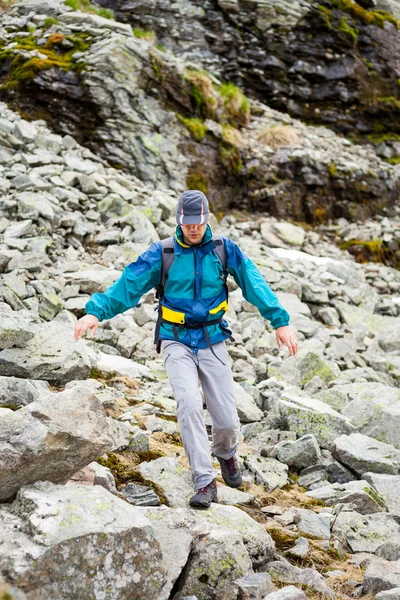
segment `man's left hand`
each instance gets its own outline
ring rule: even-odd
[[[275,330],[277,343],[280,352],[283,348],[283,344],[287,345],[290,355],[294,356],[297,352],[298,348],[298,341],[295,333],[290,326],[282,326]]]

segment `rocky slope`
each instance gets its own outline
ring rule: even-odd
[[[3,104],[1,108],[1,213],[0,394],[0,490],[0,571],[8,597],[35,599],[76,597],[178,600],[192,596],[199,600],[339,598],[363,597],[396,598],[399,586],[400,396],[400,274],[395,269],[374,263],[360,264],[330,241],[331,230],[316,232],[267,216],[227,215],[219,223],[212,217],[212,227],[236,240],[254,260],[289,312],[301,345],[296,358],[277,351],[274,334],[231,281],[229,317],[237,343],[229,345],[241,424],[240,456],[245,482],[241,491],[225,487],[219,477],[220,504],[203,513],[186,507],[192,491],[190,473],[177,430],[175,406],[162,364],[153,347],[154,293],[149,292],[138,307],[101,324],[95,338],[73,342],[73,326],[91,292],[105,289],[149,243],[173,233],[176,192],[158,190],[112,168],[69,135],[54,135],[43,121],[27,122]],[[382,220],[361,225],[340,222],[335,234],[352,235],[360,227],[394,228],[395,222]]]
[[[264,1],[221,0],[202,2],[195,0],[181,0],[170,5],[163,0],[134,2],[123,0],[101,0],[100,4],[114,8],[119,19],[155,33],[159,42],[174,53],[199,63],[225,80],[234,82],[245,89],[250,95],[292,115],[312,122],[328,124],[336,130],[352,135],[383,132],[398,133],[399,89],[398,85],[399,71],[398,47],[400,38],[397,26],[400,15],[400,5],[396,0],[391,2],[362,0],[354,3],[349,0],[302,0]]]
[[[303,600],[311,598],[399,600],[400,585],[400,272],[389,265],[400,265],[399,167],[383,161],[372,144],[358,145],[322,126],[312,127],[293,117],[299,116],[365,135],[372,114],[383,127],[397,128],[395,102],[361,103],[362,86],[373,78],[377,96],[396,79],[398,32],[392,18],[375,10],[398,10],[396,0],[366,0],[354,15],[346,2],[253,2],[102,2],[116,11],[117,20],[71,10],[59,0],[27,0],[0,14],[0,74],[2,99],[0,110],[0,600],[34,600],[78,598],[102,600]],[[154,291],[147,293],[138,307],[101,324],[94,339],[73,340],[73,328],[92,292],[105,290],[150,243],[174,234],[176,197],[186,186],[205,190],[213,204],[212,228],[234,239],[251,256],[288,311],[301,344],[296,358],[278,352],[273,331],[230,280],[229,320],[237,342],[229,345],[241,427],[239,454],[245,481],[240,491],[227,488],[218,476],[219,503],[204,513],[187,508],[192,489],[189,467],[180,440],[173,397],[160,357],[153,351]],[[313,114],[299,100],[302,86],[316,98]],[[378,153],[393,159],[396,140],[384,138]],[[226,78],[241,84],[251,99],[236,87],[222,84]],[[331,109],[329,92],[342,90]]]
[[[395,215],[399,194],[399,166],[389,164],[377,156],[372,144],[357,145],[323,127],[311,127],[254,99],[250,101],[235,85],[222,83],[228,75],[217,69],[215,75],[202,71],[201,55],[195,64],[189,52],[177,56],[159,44],[154,34],[90,13],[75,12],[58,0],[50,4],[32,0],[17,5],[0,16],[0,72],[2,97],[25,117],[43,119],[60,135],[70,134],[114,167],[133,174],[157,188],[180,191],[187,187],[207,191],[215,213],[231,208],[265,211],[280,218],[316,224],[340,217],[363,220],[376,214]],[[169,32],[179,31],[183,40],[184,22],[172,25],[168,18],[197,19],[207,10],[187,3],[175,3],[170,12],[156,2],[151,9],[156,15],[166,15],[163,23]],[[385,27],[365,24],[393,48],[399,32],[388,17],[382,17]],[[397,113],[388,114],[396,99],[385,104],[385,115],[379,109],[375,117],[393,129]],[[292,106],[287,93],[280,103],[274,102],[263,90],[259,97],[286,111]],[[382,67],[385,81],[399,76],[394,65]],[[326,97],[316,89],[304,93],[328,105]],[[245,55],[238,43],[232,41],[226,26],[227,45]],[[302,55],[290,40],[290,52],[294,59]],[[385,156],[393,154],[386,141],[380,151]],[[331,121],[337,124],[344,120],[333,112]],[[338,81],[333,78],[332,91],[337,97]],[[302,3],[300,13],[308,14],[308,3]],[[145,2],[136,14],[147,15]],[[312,122],[309,114],[292,112]],[[317,58],[321,53],[310,47],[309,52]],[[274,18],[268,4],[262,10]],[[271,86],[278,79],[267,74]],[[284,27],[286,46],[291,38]],[[354,115],[349,106],[344,114]],[[359,81],[367,82],[360,71]],[[389,98],[389,90],[380,92]],[[371,123],[372,115],[364,117]]]

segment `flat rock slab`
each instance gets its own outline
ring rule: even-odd
[[[279,409],[282,416],[286,421],[290,430],[296,432],[298,436],[303,436],[310,433],[314,436],[321,447],[330,449],[333,442],[339,435],[352,433],[356,429],[350,421],[332,408],[327,404],[319,400],[298,395],[293,392],[284,391],[279,402]]]
[[[335,458],[349,467],[360,476],[369,471],[376,473],[384,473],[397,474],[400,469],[400,451],[392,446],[360,433],[354,433],[348,436],[343,435],[336,439],[332,446],[332,453]]]
[[[378,548],[387,541],[396,541],[400,535],[400,526],[395,519],[387,513],[378,513],[371,515],[361,515],[354,511],[348,511],[344,510],[339,513],[334,522],[332,528],[332,534],[336,536],[340,540],[342,544],[347,545],[351,552],[362,552],[375,553]]]
[[[378,492],[384,500],[390,513],[400,516],[400,475],[392,475],[373,473],[364,473],[365,480],[371,484]]]
[[[0,352],[0,376],[12,376],[30,379],[42,379],[60,384],[64,384],[74,379],[84,379],[89,376],[91,365],[83,340],[75,341],[73,335],[73,325],[58,320],[42,324],[33,337],[26,342],[23,348],[16,347],[5,349]]]
[[[371,487],[371,481],[365,479],[352,481],[344,484],[337,483],[323,486],[306,492],[306,495],[312,498],[323,501],[327,504],[335,505],[339,503],[354,504],[358,513],[363,514],[370,514],[378,512],[387,512],[388,506],[385,502],[385,497],[376,490],[376,486]]]
[[[129,598],[135,600],[157,597],[167,579],[160,545],[155,536],[151,523],[139,509],[130,505],[99,486],[91,487],[86,486],[66,487],[45,482],[22,488],[13,504],[0,506],[0,570],[6,571],[14,583],[24,589],[28,599],[43,600],[50,598],[66,600],[72,596],[76,598],[92,598],[96,600],[114,600],[118,598]]]
[[[43,480],[64,483],[78,471],[106,452],[129,443],[129,427],[107,416],[101,403],[92,390],[83,383],[59,393],[49,393],[44,399],[30,404],[15,412],[8,409],[0,409],[0,501],[10,499],[21,486]]]
[[[169,508],[164,506],[152,508],[138,508],[143,511],[147,518],[157,527],[157,524],[163,525],[172,530],[183,530],[193,535],[206,534],[212,528],[216,526],[229,529],[239,534],[249,553],[254,569],[260,568],[272,559],[275,551],[275,545],[270,535],[266,532],[265,528],[250,517],[243,511],[235,507],[212,504],[210,508],[205,511],[188,508]]]
[[[245,459],[245,463],[249,470],[254,474],[256,483],[264,486],[269,493],[278,487],[283,487],[288,481],[288,466],[279,462],[273,458],[264,458],[252,455],[248,455]]]
[[[363,592],[367,593],[376,594],[385,590],[390,590],[400,586],[400,560],[396,561],[388,561],[377,558],[368,560],[364,576]]]

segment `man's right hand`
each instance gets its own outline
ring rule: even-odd
[[[83,335],[87,329],[91,330],[91,337],[93,338],[98,327],[99,321],[97,317],[89,314],[90,315],[86,315],[78,320],[75,326],[74,333],[74,337],[75,341],[79,340]]]

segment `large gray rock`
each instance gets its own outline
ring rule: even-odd
[[[12,506],[4,505],[0,508],[0,569],[17,585],[26,589],[28,600],[46,600],[50,598],[66,600],[72,596],[78,598],[92,598],[96,600],[156,598],[166,580],[162,553],[150,522],[139,509],[128,504],[99,486],[91,487],[84,486],[66,487],[45,482],[22,488]]]
[[[300,589],[294,586],[290,585],[291,586],[286,586],[278,590],[267,595],[263,600],[307,600],[307,597],[304,592]]]
[[[288,469],[287,465],[281,463],[275,459],[271,458],[263,458],[249,454],[245,459],[245,463],[249,470],[254,474],[256,483],[264,486],[269,493],[277,487],[282,488],[288,481]]]
[[[220,591],[223,591],[229,581],[242,577],[252,572],[252,563],[241,535],[228,528],[214,526],[208,531],[196,539],[193,545],[190,557],[179,583],[179,590],[175,596],[176,600],[191,594],[195,595],[199,598],[216,598]]]
[[[368,480],[356,480],[344,484],[336,483],[330,485],[326,485],[306,492],[306,495],[317,500],[321,500],[328,504],[335,505],[339,503],[344,504],[354,504],[358,513],[363,514],[370,514],[378,512],[386,511],[388,506],[385,502],[386,498],[369,485]],[[372,481],[369,482],[374,485]]]
[[[302,469],[310,466],[317,462],[322,455],[317,442],[313,435],[305,435],[294,441],[284,441],[279,444],[276,457],[281,462],[298,469]]]
[[[49,393],[49,385],[46,381],[36,380],[22,379],[14,377],[10,377],[0,376],[0,406],[4,408],[18,408],[40,399]]]
[[[194,493],[194,490],[190,472],[179,464],[176,460],[170,457],[162,457],[155,460],[147,462],[143,462],[138,466],[139,471],[144,478],[156,484],[161,487],[168,501],[169,506],[174,507],[186,507],[190,498]]]
[[[233,533],[238,533],[245,546],[250,557],[254,569],[260,569],[273,558],[275,547],[274,542],[263,526],[258,523],[241,510],[235,507],[212,504],[208,511],[201,511],[189,508],[169,508],[164,506],[152,508],[140,508],[155,526],[162,525],[172,530],[186,531],[192,535],[201,535],[202,531],[206,533],[216,526],[230,529]]]
[[[218,594],[218,600],[239,600],[242,598],[247,598],[250,600],[263,600],[266,594],[275,590],[275,587],[272,583],[270,575],[264,571],[259,573],[252,573],[234,581],[229,582],[225,584],[225,588]]]
[[[0,312],[0,348],[1,350],[14,347],[24,347],[26,343],[34,337],[34,332],[31,324],[27,322],[17,312],[9,311],[5,312]]]
[[[373,486],[384,500],[390,513],[400,516],[400,475],[389,475],[385,474],[368,472],[363,475],[364,479]]]
[[[28,340],[21,349],[15,347],[2,350],[0,354],[0,375],[34,379],[44,379],[50,382],[56,382],[60,384],[64,384],[73,379],[84,379],[89,375],[91,366],[83,340],[74,341],[73,332],[73,324],[55,320],[41,325],[40,329],[36,331],[34,337]]]
[[[279,409],[282,416],[288,424],[288,429],[294,431],[300,436],[312,433],[321,447],[329,449],[333,441],[342,434],[349,433],[356,430],[350,420],[344,417],[324,402],[298,394],[293,391],[284,391],[279,402]]]
[[[400,448],[400,438],[398,434],[400,427],[400,389],[374,382],[362,382],[338,386],[338,391],[347,395],[350,401],[346,405],[341,411],[342,415],[350,419],[361,433],[377,439]]]
[[[400,468],[400,451],[392,446],[358,433],[352,433],[350,436],[342,435],[335,440],[332,446],[332,455],[338,460],[348,466],[360,476],[369,471],[376,473],[390,473],[395,474],[399,472]]]
[[[272,581],[281,583],[306,585],[310,588],[324,594],[328,597],[333,599],[336,596],[326,583],[322,575],[317,570],[310,568],[303,569],[296,567],[285,561],[274,561],[269,563],[266,567],[267,572],[271,575]]]
[[[385,590],[389,590],[400,587],[400,560],[396,561],[386,561],[375,557],[367,562],[364,578],[363,588],[363,592],[367,593],[376,594]]]
[[[316,538],[325,539],[330,539],[330,521],[324,516],[307,509],[299,509],[294,519],[300,533],[310,535]]]
[[[237,409],[240,421],[244,423],[249,423],[262,420],[263,415],[262,411],[258,407],[254,399],[239,383],[235,382],[234,384],[235,388],[235,392],[237,405]]]
[[[395,587],[397,588],[391,588],[391,589],[380,592],[375,596],[375,600],[400,600],[400,587]]]
[[[116,449],[129,443],[129,427],[107,416],[100,401],[89,387],[82,383],[60,393],[51,393],[39,401],[34,402],[15,412],[8,409],[0,409],[0,477],[1,481],[0,500],[11,498],[21,486],[41,480],[47,480],[59,483],[64,483],[81,468],[89,464],[106,451]]]
[[[366,552],[373,553],[384,543],[388,541],[396,541],[400,535],[400,526],[395,519],[387,513],[376,513],[372,515],[362,515],[351,510],[342,510],[337,516],[332,527],[332,534],[336,536],[342,544],[346,545],[351,552]]]

